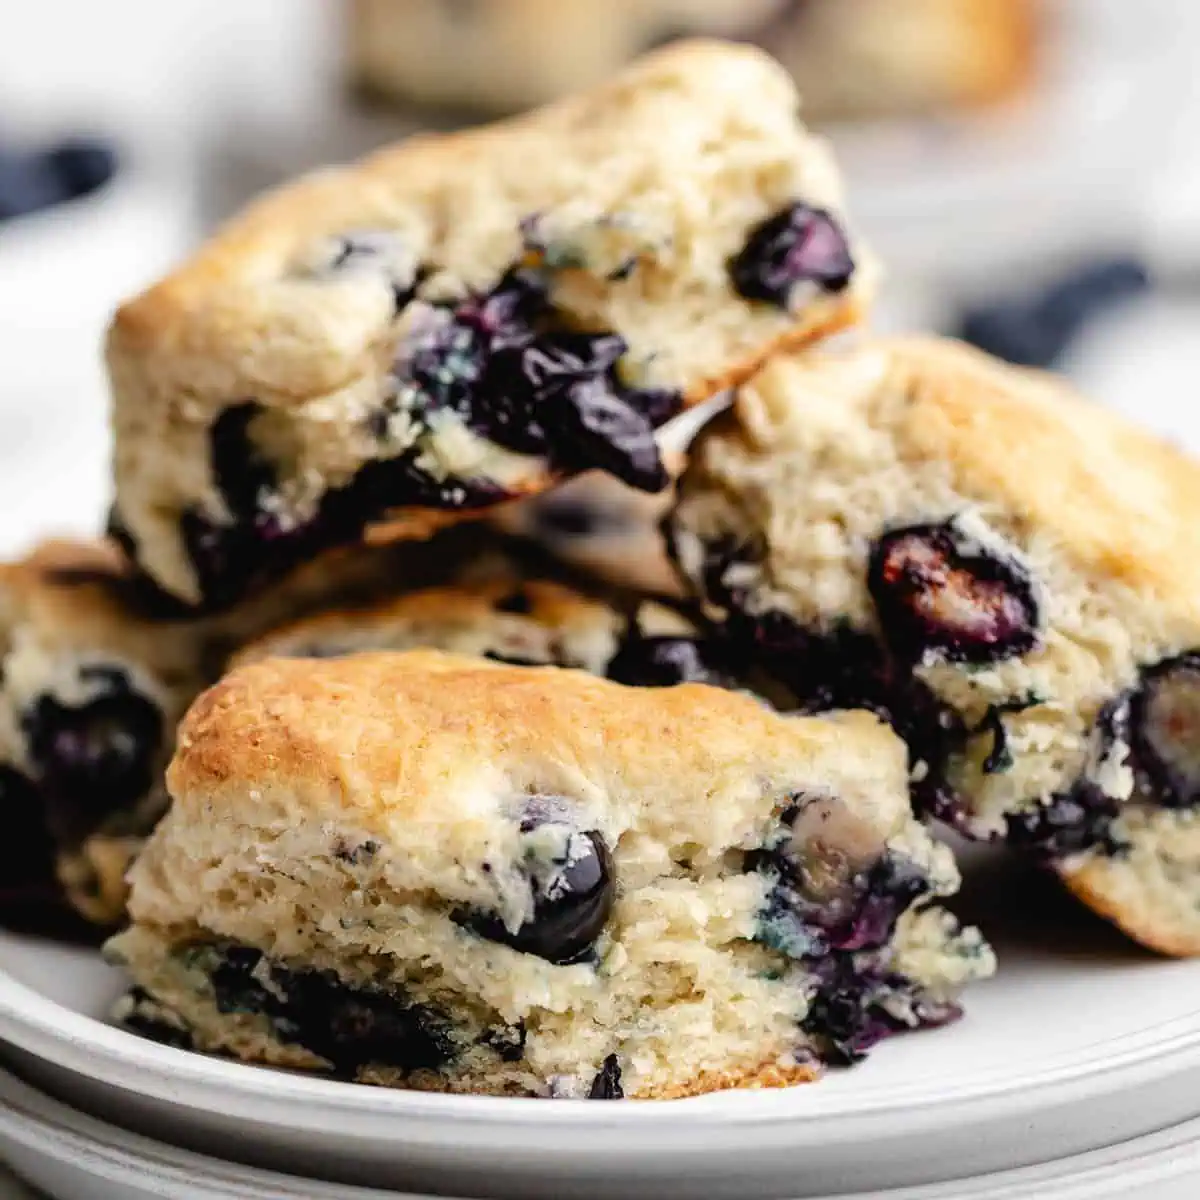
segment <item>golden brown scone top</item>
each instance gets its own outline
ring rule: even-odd
[[[439,268],[478,287],[489,286],[513,261],[520,221],[535,213],[584,200],[595,212],[635,212],[702,239],[710,219],[701,189],[720,174],[720,155],[709,160],[712,139],[778,141],[780,187],[763,180],[765,197],[781,204],[796,197],[788,175],[797,157],[810,153],[814,203],[834,204],[839,190],[823,150],[796,125],[794,86],[778,63],[754,48],[697,40],[671,46],[643,59],[606,85],[518,118],[450,135],[423,135],[384,149],[355,165],[318,172],[268,194],[223,228],[199,253],[168,277],[119,309],[110,332],[110,359],[120,386],[128,359],[140,359],[157,389],[184,388],[198,366],[207,381],[222,373],[269,404],[337,391],[364,375],[364,364],[390,352],[393,316],[389,291],[327,281],[316,287],[288,276],[323,239],[363,229],[396,229],[417,252],[433,251]],[[746,212],[745,227],[770,214]],[[697,247],[678,246],[678,254],[695,255]]]
[[[874,339],[847,353],[781,357],[771,362],[740,391],[735,418],[725,418],[717,439],[743,443],[756,453],[825,444],[851,456],[861,436],[891,438],[899,460],[923,471],[945,470],[957,491],[983,507],[1000,506],[1032,530],[1052,537],[1077,566],[1200,617],[1200,524],[1191,518],[1200,510],[1200,466],[1182,450],[1115,413],[1077,395],[1055,376],[1008,366],[958,342],[933,338]]]
[[[700,685],[638,690],[570,670],[508,666],[431,651],[370,653],[329,660],[272,659],[238,669],[198,699],[182,724],[168,785],[177,805],[174,825],[254,808],[262,797],[286,795],[295,820],[336,813],[370,826],[428,830],[465,826],[489,816],[499,798],[538,793],[569,795],[604,818],[626,825],[631,808],[640,810],[642,828],[710,827],[715,820],[762,819],[800,787],[830,781],[862,794],[851,799],[899,820],[907,811],[903,747],[881,723],[862,712],[834,719],[783,718],[748,696]],[[727,816],[711,809],[718,795],[728,802]]]

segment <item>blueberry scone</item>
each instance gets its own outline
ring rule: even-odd
[[[635,690],[570,669],[517,667],[431,651],[316,660],[272,659],[238,669],[199,699],[185,719],[168,780],[174,803],[132,871],[131,927],[107,945],[134,981],[118,1012],[137,1029],[194,1048],[287,1067],[322,1069],[370,1083],[452,1091],[570,1097],[673,1097],[731,1087],[781,1086],[814,1078],[821,1060],[852,1061],[885,1034],[951,1019],[961,987],[993,967],[987,944],[930,902],[956,889],[954,861],[910,815],[902,743],[869,713],[788,719],[744,695],[698,684]]]
[[[498,566],[484,575],[344,609],[332,609],[283,625],[246,645],[229,662],[230,669],[272,657],[331,658],[372,650],[400,651],[427,648],[478,657],[514,666],[557,666],[583,670],[631,686],[662,687],[690,681],[749,691],[760,683],[769,694],[770,682],[748,670],[744,676],[722,638],[678,610],[634,593],[599,595],[551,578],[522,577],[516,569],[504,570]]]
[[[512,111],[550,100],[584,84],[599,82],[650,47],[685,36],[723,36],[758,42],[777,56],[802,84],[806,112],[825,114],[910,112],[981,102],[1018,91],[1030,78],[1036,40],[1036,0],[569,0],[357,0],[347,9],[350,70],[355,84],[373,98],[484,111]]]
[[[392,537],[420,537],[436,526],[539,491],[567,475],[595,467],[651,493],[669,482],[655,435],[676,413],[744,376],[776,345],[805,342],[857,319],[872,276],[843,228],[838,177],[825,147],[798,124],[794,86],[777,64],[756,50],[697,41],[660,51],[601,88],[516,120],[459,134],[416,138],[345,169],[325,171],[267,196],[218,234],[189,264],[119,310],[109,335],[108,362],[114,397],[116,499],[114,523],[141,567],[166,591],[192,604],[218,608],[321,548],[355,541],[370,524]]]
[[[231,650],[281,622],[334,601],[345,604],[387,587],[392,577],[418,578],[417,553],[404,548],[372,550],[310,564],[269,591],[219,617],[192,622],[151,609],[114,545],[53,541],[20,562],[0,566],[0,796],[9,830],[0,897],[0,919],[7,925],[53,921],[64,904],[97,926],[115,924],[123,913],[125,869],[167,804],[163,773],[174,746],[175,726],[195,696],[218,676]],[[462,541],[456,533],[436,546]],[[435,564],[423,564],[431,582]]]
[[[1200,505],[1200,467],[1177,449],[1071,394],[1050,377],[1010,368],[949,341],[877,341],[841,355],[781,356],[741,389],[733,411],[701,435],[669,523],[672,546],[684,572],[746,656],[757,656],[788,680],[802,708],[866,707],[886,716],[909,743],[917,806],[980,838],[1001,838],[1046,858],[1084,901],[1147,945],[1177,955],[1200,953],[1200,653],[1200,540],[1193,517]]]

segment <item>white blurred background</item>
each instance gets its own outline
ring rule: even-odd
[[[113,140],[122,158],[116,180],[92,197],[0,223],[0,555],[19,550],[45,532],[92,532],[101,526],[108,493],[105,394],[98,349],[112,305],[177,260],[218,218],[255,189],[303,166],[353,155],[412,126],[412,117],[356,111],[342,80],[339,0],[43,0],[0,4],[0,148],[38,144],[69,133],[92,132]],[[1195,0],[1041,0],[1047,15],[1039,78],[1023,95],[985,114],[884,118],[835,127],[856,215],[891,266],[881,323],[890,327],[954,329],[964,308],[1033,289],[1080,263],[1118,255],[1145,263],[1156,285],[1089,322],[1057,363],[1096,397],[1200,446],[1200,262],[1200,3]]]

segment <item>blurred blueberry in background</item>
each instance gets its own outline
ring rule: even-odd
[[[1008,298],[964,310],[955,333],[966,341],[1009,362],[1024,366],[1050,368],[1058,363],[1089,320],[1145,291],[1149,284],[1147,268],[1131,257],[1094,260],[1075,268],[1035,294]]]
[[[19,149],[0,143],[0,220],[27,215],[95,192],[112,178],[118,167],[117,153],[109,143],[101,139],[81,136],[69,138],[50,146]]]

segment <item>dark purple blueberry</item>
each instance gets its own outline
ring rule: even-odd
[[[31,929],[36,933],[45,915],[51,915],[64,906],[62,892],[56,880],[56,848],[47,828],[43,797],[34,783],[10,765],[0,765],[0,811],[4,814],[6,851],[0,861],[0,921],[6,928]]]
[[[215,1004],[222,1014],[268,1014],[282,1001],[265,986],[258,970],[265,957],[256,949],[242,945],[228,944],[215,948],[216,964],[212,969],[209,978]]]
[[[781,834],[771,847],[748,856],[747,867],[766,874],[774,880],[760,922],[761,938],[772,947],[794,958],[818,957],[832,950],[851,951],[882,946],[889,940],[899,916],[930,890],[927,876],[910,861],[887,850],[879,833],[834,797],[812,797],[791,805],[781,816]]]
[[[735,288],[744,298],[768,302],[785,309],[789,307],[798,284],[810,283],[827,292],[842,291],[851,280],[855,267],[844,232],[830,213],[803,203],[795,203],[762,223],[751,232],[742,250],[729,263],[729,273]]]
[[[830,944],[836,949],[851,951],[882,946],[891,938],[898,918],[919,899],[930,892],[930,883],[926,874],[910,861],[890,852],[871,867],[861,885],[861,898],[839,926],[835,926],[829,933]]]
[[[241,520],[254,520],[261,511],[264,498],[276,488],[275,471],[255,444],[251,434],[251,425],[263,411],[262,406],[251,400],[228,407],[222,411],[209,431],[210,465],[215,485],[233,515]]]
[[[731,585],[728,578],[730,571],[740,566],[760,563],[763,557],[763,548],[737,539],[730,534],[704,544],[700,578],[696,582],[705,601],[730,609],[730,615],[739,620],[749,620],[742,612],[747,599],[741,588]],[[663,524],[663,532],[669,554],[676,565],[680,563],[676,533],[669,515]]]
[[[513,931],[498,917],[486,913],[471,913],[459,919],[480,935],[561,966],[586,959],[606,925],[616,895],[612,856],[602,835],[596,831],[581,832],[572,828],[553,806],[540,808],[534,797],[521,824],[522,834],[538,833],[538,838],[527,840],[521,869],[528,879],[534,903],[532,917]],[[547,828],[561,835],[546,842]]]
[[[1075,270],[1036,295],[1002,299],[967,309],[960,318],[957,334],[966,341],[1009,362],[1025,366],[1048,368],[1058,363],[1080,333],[1095,316],[1144,292],[1150,280],[1143,264],[1126,258],[1093,263]]]
[[[1140,684],[1130,699],[1129,725],[1135,762],[1146,784],[1145,793],[1156,803],[1168,808],[1192,808],[1200,804],[1200,652],[1193,652],[1159,662],[1143,671]]]
[[[904,665],[896,661],[875,638],[844,626],[825,634],[810,634],[787,615],[773,611],[752,618],[735,609],[728,620],[729,639],[742,656],[788,688],[796,711],[807,714],[858,708],[869,710],[889,724],[909,747],[913,803],[919,814],[961,825],[964,806],[946,782],[946,768],[951,755],[961,748],[966,735],[960,716]]]
[[[1125,847],[1113,836],[1112,825],[1119,812],[1119,802],[1084,781],[1068,792],[1053,796],[1050,800],[1006,815],[1006,841],[1011,845],[1051,859],[1057,859],[1094,849],[1113,855],[1122,853]]]
[[[212,948],[219,961],[209,974],[215,1000],[222,1013],[244,1012],[268,1017],[280,1039],[301,1046],[331,1063],[337,1072],[349,1075],[368,1065],[385,1065],[408,1071],[440,1068],[452,1057],[453,1047],[445,1019],[428,1007],[414,1004],[397,994],[347,986],[327,971],[293,970],[271,962],[255,949],[234,944]]]
[[[118,576],[109,571],[93,572],[91,579],[83,578],[79,582],[99,582],[111,587],[129,608],[150,620],[170,621],[189,616],[191,608],[177,597],[168,593],[137,566],[137,542],[122,520],[114,504],[110,509],[106,524],[106,536],[114,541],[127,560],[126,570]]]
[[[594,1078],[588,1094],[588,1100],[618,1100],[624,1098],[621,1067],[616,1054],[610,1054],[605,1058],[601,1069]]]
[[[607,379],[591,378],[574,382],[559,400],[557,406],[543,417],[545,424],[553,420],[552,433],[556,447],[556,459],[569,469],[580,470],[595,467],[606,471],[634,488],[651,493],[662,491],[671,479],[662,461],[650,422],[611,387]]]
[[[817,966],[817,984],[801,1027],[813,1041],[824,1062],[840,1067],[861,1061],[873,1046],[896,1033],[945,1025],[962,1015],[957,1005],[932,998],[917,983],[884,967],[867,956],[837,954]]]
[[[607,674],[610,679],[628,686],[647,687],[661,687],[690,682],[704,683],[720,687],[735,687],[729,656],[714,638],[671,636],[644,636],[635,627],[627,634],[607,668]]]
[[[125,676],[118,672],[119,683],[109,683],[97,697],[79,706],[67,706],[51,695],[42,695],[23,715],[22,724],[29,743],[29,756],[45,799],[47,818],[54,836],[69,843],[84,838],[114,812],[135,807],[151,788],[163,745],[165,730],[160,707],[133,689]]]
[[[653,436],[653,429],[680,409],[679,395],[663,390],[628,389],[618,378],[618,363],[628,347],[618,335],[557,329],[543,279],[532,271],[511,271],[491,293],[469,298],[452,309],[442,309],[427,331],[403,347],[395,369],[400,392],[416,391],[419,413],[451,409],[479,434],[517,453],[544,455],[557,470],[578,471],[593,467],[603,469],[644,490],[660,491],[668,482]]]
[[[890,531],[875,544],[868,571],[868,586],[878,614],[883,635],[893,653],[907,662],[939,661],[980,664],[1010,658],[1030,650],[1037,644],[1038,610],[1028,573],[1018,562],[995,555],[961,533],[953,523],[916,525]]]
[[[398,457],[368,461],[346,485],[326,492],[315,515],[308,522],[285,528],[268,508],[249,510],[245,503],[250,496],[267,496],[272,489],[254,481],[254,472],[234,488],[233,502],[242,502],[231,524],[217,523],[195,510],[187,510],[180,517],[180,532],[202,593],[201,610],[222,610],[266,582],[279,577],[330,547],[357,540],[366,526],[392,508],[416,506],[444,509],[485,509],[511,497],[500,488],[478,481],[436,480],[418,469],[412,452]],[[236,457],[227,446],[221,451],[226,462]]]

